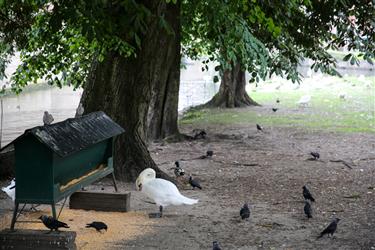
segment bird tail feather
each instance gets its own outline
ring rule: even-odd
[[[184,196],[181,196],[181,199],[182,203],[183,203],[187,205],[191,205],[195,204],[200,200],[196,199],[191,199]]]

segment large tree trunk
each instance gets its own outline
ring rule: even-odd
[[[202,106],[209,107],[217,107],[228,108],[241,107],[253,105],[259,106],[260,105],[250,98],[245,89],[246,86],[245,71],[242,70],[239,64],[235,64],[231,69],[225,70],[223,74],[219,91],[210,101]]]
[[[165,56],[171,69],[162,73],[164,74],[159,76],[159,83],[153,86],[152,97],[148,113],[148,118],[147,122],[148,128],[148,139],[153,140],[161,139],[172,136],[178,136],[179,132],[177,123],[178,117],[178,102],[180,78],[180,66],[181,56],[180,52],[181,48],[180,43],[172,40],[168,46],[168,50]],[[176,35],[176,40],[180,42],[180,21],[179,19],[172,23],[171,23]]]
[[[180,13],[180,3],[167,5],[165,0],[159,1],[144,1],[146,7],[154,14],[148,21],[148,32],[142,38],[141,48],[137,53],[136,57],[125,58],[117,53],[112,53],[106,56],[103,62],[93,62],[81,101],[86,113],[95,111],[102,110],[125,129],[125,133],[116,139],[114,155],[115,170],[117,178],[133,182],[143,169],[150,167],[156,170],[158,177],[169,179],[156,165],[150,155],[145,142],[147,129],[147,118],[151,97],[151,93],[154,86],[162,84],[169,79],[169,73],[174,67],[174,60],[169,59],[175,50],[176,44],[180,44],[179,35],[168,33],[160,24],[159,17],[163,15],[167,22],[171,24],[179,23]]]

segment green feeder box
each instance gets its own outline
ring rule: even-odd
[[[13,231],[18,215],[19,204],[50,204],[52,208],[52,216],[57,219],[56,214],[55,204],[61,200],[65,199],[73,193],[101,178],[111,174],[113,179],[115,189],[117,192],[117,188],[113,172],[113,143],[114,137],[124,132],[124,129],[114,122],[103,112],[96,112],[77,118],[72,118],[64,121],[49,125],[35,127],[27,130],[20,136],[10,143],[14,145],[15,153],[16,193],[14,212],[11,225]]]

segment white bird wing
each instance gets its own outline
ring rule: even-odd
[[[12,180],[10,185],[6,187],[3,187],[2,190],[3,191],[12,199],[13,202],[15,199],[15,188],[11,189],[11,186],[12,188],[15,184],[16,183]]]
[[[159,178],[151,180],[142,185],[142,190],[147,196],[155,201],[159,205],[165,206],[172,205],[180,205],[185,204],[190,205],[194,204],[198,202],[198,200],[188,198],[180,194],[176,186],[172,182]]]

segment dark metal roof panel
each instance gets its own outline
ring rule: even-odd
[[[105,140],[124,132],[124,129],[112,120],[103,112],[101,111],[91,113],[79,118],[70,118],[64,121],[49,125],[35,127],[25,131],[24,135],[31,133],[41,142],[43,143],[60,156],[64,157],[88,147],[89,146]],[[18,140],[21,136],[15,140]]]

